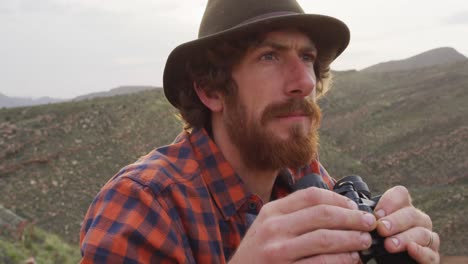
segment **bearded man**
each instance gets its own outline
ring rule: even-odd
[[[359,252],[368,249],[372,242],[369,232],[376,229],[384,239],[387,252],[406,252],[418,263],[438,263],[439,236],[433,232],[429,216],[413,207],[407,190],[401,186],[387,190],[375,208],[375,215],[358,210],[355,202],[331,191],[313,187],[293,192],[292,185],[307,174],[317,174],[331,189],[335,182],[319,162],[317,152],[320,110],[315,101],[327,91],[330,77],[330,63],[344,51],[349,41],[349,30],[343,22],[328,16],[305,14],[295,0],[209,0],[201,25],[198,39],[178,46],[169,56],[164,73],[164,91],[169,102],[177,108],[186,123],[185,129],[171,145],[158,148],[122,170],[104,186],[90,207],[83,223],[81,238],[82,263],[360,263]]]

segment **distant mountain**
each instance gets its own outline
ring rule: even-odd
[[[454,63],[459,61],[468,60],[465,56],[454,49],[449,47],[443,47],[430,50],[412,57],[405,59],[386,62],[380,63],[366,68],[361,71],[366,72],[388,72],[406,70],[415,69],[443,64]]]
[[[76,97],[72,99],[60,99],[48,97],[35,98],[17,97],[10,97],[0,93],[0,108],[4,107],[5,108],[19,107],[40,105],[53,103],[57,103],[69,101],[77,101],[95,98],[102,97],[106,97],[136,93],[147,90],[155,89],[160,88],[153,86],[121,86],[105,92],[100,92],[92,93]]]
[[[39,105],[44,104],[55,103],[64,101],[64,99],[59,99],[47,97],[43,97],[35,99],[35,98],[12,97],[7,96],[1,93],[0,94],[0,108],[4,107],[7,108],[17,107],[28,106]]]
[[[143,91],[148,90],[159,88],[160,87],[150,86],[122,86],[115,88],[105,92],[100,92],[92,93],[76,97],[71,100],[76,101],[101,97],[108,97],[118,95],[122,95],[135,93]]]

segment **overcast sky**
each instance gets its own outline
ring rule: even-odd
[[[150,85],[161,86],[163,69],[167,56],[176,45],[196,38],[199,23],[207,0],[0,0],[0,92],[9,96],[36,97],[44,96],[68,98],[93,92],[104,91],[123,85]],[[361,69],[374,64],[390,60],[403,59],[434,48],[449,46],[468,56],[468,0],[358,0],[354,1],[342,0],[299,0],[306,12],[330,15],[343,20],[351,29],[351,43],[347,50],[331,67],[336,70]]]

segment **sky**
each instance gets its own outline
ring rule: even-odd
[[[167,55],[178,45],[196,38],[199,25],[207,0],[13,0],[0,0],[0,93],[10,96],[35,98],[45,96],[60,98],[71,98],[88,93],[104,91],[123,85],[145,85],[162,86],[162,75]],[[347,24],[351,31],[351,42],[347,49],[332,65],[333,70],[361,69],[384,61],[404,59],[434,48],[451,46],[468,57],[468,1],[464,0],[357,0],[353,1],[341,0],[318,1],[314,0],[297,0],[306,12],[328,15],[338,18]]]

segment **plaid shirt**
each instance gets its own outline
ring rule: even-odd
[[[179,135],[173,144],[156,149],[136,162],[124,168],[104,186],[92,203],[85,217],[80,236],[81,252],[83,256],[81,263],[226,263],[235,251],[263,203],[259,197],[251,193],[204,130],[195,130],[191,133],[184,132]],[[310,165],[295,171],[285,170],[278,176],[273,189],[272,198],[277,199],[283,197],[291,192],[290,185],[298,178],[309,173],[319,173],[328,185],[332,186],[332,180],[320,164],[314,160]]]

